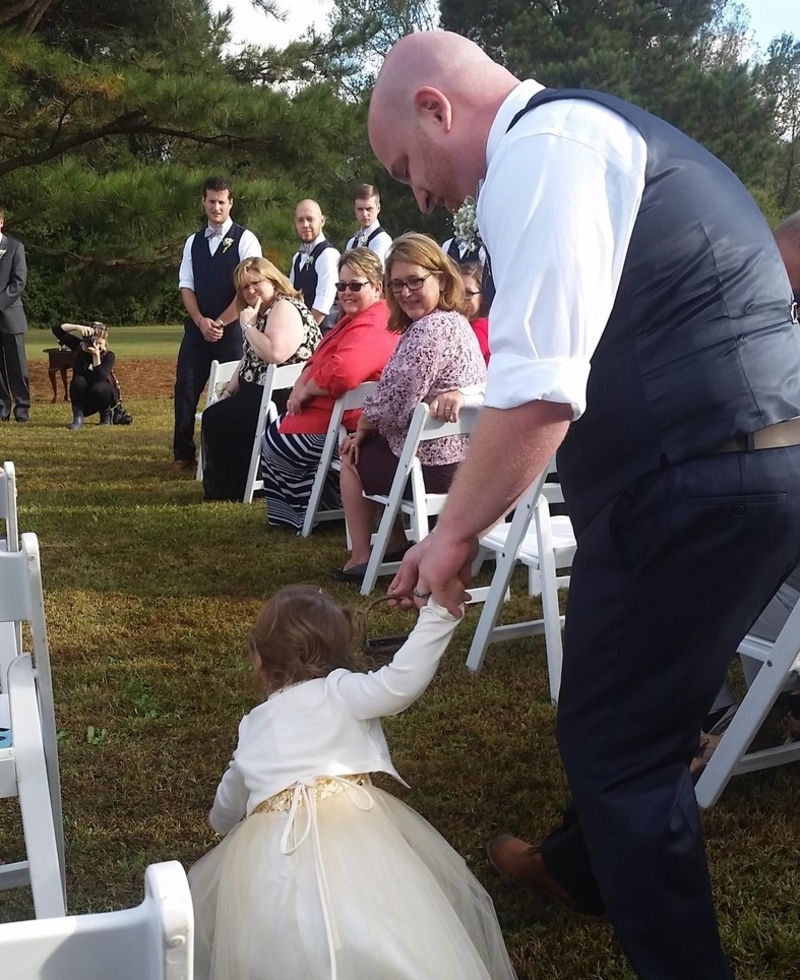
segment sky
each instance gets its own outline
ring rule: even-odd
[[[324,28],[327,14],[333,6],[331,0],[278,0],[289,15],[284,24],[254,9],[249,0],[210,0],[211,9],[217,11],[230,6],[234,11],[233,31],[235,42],[247,41],[258,44],[282,46],[301,35],[310,24],[316,23],[319,28]],[[800,2],[796,0],[740,0],[750,15],[750,27],[757,45],[764,51],[774,37],[784,32],[792,33],[796,40],[800,40]]]

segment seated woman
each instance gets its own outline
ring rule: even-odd
[[[488,333],[488,307],[483,297],[482,286],[483,267],[478,260],[459,263],[459,270],[465,291],[466,301],[466,315],[478,339],[483,356],[488,366],[490,357]]]
[[[243,339],[243,356],[238,368],[218,400],[203,412],[201,433],[205,498],[211,500],[241,500],[244,493],[267,370],[270,364],[291,364],[307,360],[321,339],[320,330],[299,294],[283,274],[266,258],[247,258],[237,266],[234,273]]]
[[[422,401],[432,404],[439,396],[456,389],[475,388],[485,383],[486,365],[474,332],[462,312],[465,307],[464,288],[457,268],[430,237],[410,232],[395,240],[386,258],[385,281],[390,314],[389,329],[401,334],[396,350],[387,363],[375,393],[366,399],[356,431],[342,443],[341,491],[353,548],[349,560],[333,573],[336,578],[357,582],[363,579],[370,553],[370,544],[378,505],[361,494],[388,494],[414,409]],[[426,488],[430,492],[446,492],[467,449],[467,436],[451,436],[425,442],[418,451]],[[387,549],[387,560],[397,560],[407,544],[402,526],[398,521]]]
[[[333,329],[327,333],[308,362],[289,397],[286,413],[268,427],[262,445],[262,467],[269,525],[299,530],[302,526],[335,400],[365,381],[376,381],[397,344],[398,334],[387,331],[388,307],[382,297],[382,264],[377,254],[368,248],[360,247],[348,251],[339,258],[337,288],[341,318]],[[323,507],[338,507],[338,481],[332,472],[322,500]],[[356,410],[345,414],[344,423],[349,431],[355,428],[360,412]]]
[[[71,424],[66,427],[72,430],[82,428],[86,417],[99,412],[99,425],[112,425],[112,409],[119,399],[119,392],[112,373],[115,361],[115,353],[108,349],[107,327],[98,320],[89,325],[66,323],[52,327],[52,331],[60,343],[68,347],[74,352],[73,373],[69,388],[73,417]]]

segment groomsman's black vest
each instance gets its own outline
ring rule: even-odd
[[[612,96],[581,90],[546,90],[533,97],[511,123],[510,130],[525,113],[555,99],[585,99],[605,106],[632,123],[647,143],[645,186],[611,316],[591,361],[586,412],[571,428],[558,454],[558,465],[570,515],[579,533],[602,507],[639,477],[663,465],[710,453],[730,439],[800,415],[800,334],[793,320],[785,269],[769,229],[750,194],[728,168],[697,143],[661,119]]]
[[[316,245],[310,254],[313,261],[309,264],[305,264],[305,254],[302,250],[296,254],[293,265],[294,281],[295,288],[303,293],[304,301],[308,309],[312,309],[317,290],[318,276],[316,265],[317,258],[327,249],[334,246],[326,239]]]
[[[373,230],[367,238],[366,243],[364,247],[369,247],[374,238],[385,231],[380,225],[375,229]],[[348,247],[353,248],[358,247],[358,240],[362,233],[360,228],[349,241],[353,243]]]
[[[191,248],[191,256],[194,281],[194,291],[201,314],[216,320],[235,298],[236,292],[233,276],[234,271],[239,262],[239,242],[245,227],[234,223],[224,236],[212,257],[210,252],[204,228],[195,234]],[[233,240],[229,246],[224,245],[227,238]],[[190,326],[192,321],[188,319],[185,325]]]

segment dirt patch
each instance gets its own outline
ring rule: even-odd
[[[123,399],[129,399],[149,397],[171,397],[174,390],[175,362],[168,359],[126,358],[118,362],[115,374],[120,385]],[[29,368],[33,401],[52,401],[53,395],[46,362],[42,361],[30,361]],[[64,400],[64,388],[59,374],[56,379],[59,400]],[[67,374],[67,383],[71,375]]]

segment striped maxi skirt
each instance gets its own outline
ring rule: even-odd
[[[267,427],[262,441],[261,462],[266,501],[268,523],[272,526],[301,530],[325,442],[325,434],[279,434],[284,415]],[[321,510],[340,507],[337,472],[331,471],[328,475],[321,502]]]

